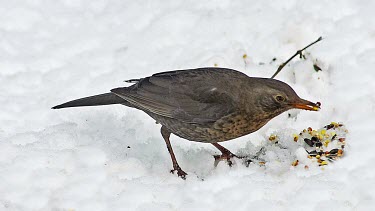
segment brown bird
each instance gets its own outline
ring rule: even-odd
[[[274,117],[290,109],[296,108],[316,111],[320,109],[320,105],[300,98],[290,86],[283,82],[274,79],[250,77],[235,70],[223,68],[199,68],[158,73],[146,78],[128,80],[127,82],[136,83],[130,86],[112,89],[110,93],[93,96],[75,100],[53,107],[53,109],[57,109],[69,107],[120,104],[141,110],[162,125],[161,133],[165,141],[172,160],[173,166],[172,172],[177,171],[178,176],[185,178],[187,174],[181,169],[174,155],[169,139],[171,133],[187,140],[211,144],[221,151],[222,155],[214,158],[218,160],[223,159],[228,159],[236,156],[218,143],[246,135],[258,130]]]

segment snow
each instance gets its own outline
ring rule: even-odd
[[[375,159],[372,134],[375,123],[375,71],[375,23],[373,16],[374,0],[316,1],[254,1],[231,1],[227,0],[207,1],[181,1],[63,0],[49,1],[43,0],[9,1],[1,0],[0,12],[0,210],[231,210],[372,210],[375,205]],[[292,134],[308,127],[318,129],[332,121],[344,123],[349,131],[344,158],[328,166],[305,169],[302,164],[292,168],[291,163],[296,156],[302,162],[308,162],[300,149],[290,149],[284,152],[269,146],[266,166],[251,164],[248,168],[237,159],[233,168],[222,162],[215,168],[212,155],[219,154],[211,145],[185,141],[173,135],[171,141],[179,163],[189,175],[185,181],[170,173],[171,161],[159,131],[161,127],[144,113],[118,105],[97,107],[51,110],[52,106],[74,99],[106,92],[115,87],[124,86],[123,80],[142,77],[163,71],[216,65],[239,70],[251,76],[270,77],[282,61],[321,35],[325,38],[306,52],[307,60],[294,59],[276,78],[290,84],[302,98],[323,103],[320,112],[292,111],[278,116],[257,132],[222,144],[235,153],[254,155],[267,141],[270,134]],[[317,64],[323,71],[315,72],[312,64]],[[285,142],[288,136],[281,136]]]

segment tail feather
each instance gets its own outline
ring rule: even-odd
[[[64,103],[63,104],[52,107],[52,109],[58,109],[70,107],[90,106],[108,105],[113,104],[122,104],[126,105],[129,104],[129,103],[120,97],[112,93],[104,93],[106,94],[102,94],[78,99]]]

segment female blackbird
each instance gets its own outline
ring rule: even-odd
[[[320,109],[319,105],[300,98],[290,86],[283,82],[274,79],[250,77],[235,70],[223,68],[199,68],[158,73],[146,78],[128,80],[127,82],[136,83],[130,86],[112,89],[110,93],[92,96],[75,100],[53,107],[55,109],[70,107],[120,104],[141,110],[161,124],[161,133],[165,141],[173,163],[173,168],[172,172],[177,171],[177,175],[185,179],[187,174],[179,167],[172,149],[169,139],[171,133],[188,140],[212,144],[221,151],[222,155],[214,159],[229,159],[235,155],[218,143],[246,135],[258,130],[274,117],[290,109],[295,108],[316,111]]]

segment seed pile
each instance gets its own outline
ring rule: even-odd
[[[293,140],[303,146],[308,154],[308,158],[315,160],[319,166],[328,165],[328,163],[333,161],[343,156],[344,152],[346,135],[348,131],[343,124],[332,122],[331,124],[327,125],[322,128],[318,130],[314,130],[310,127],[304,130],[298,135],[294,135]],[[291,164],[294,166],[298,165],[298,161]]]
[[[307,170],[327,165],[344,156],[344,152],[346,144],[346,138],[348,131],[343,123],[330,122],[331,123],[319,129],[315,130],[310,127],[305,129],[299,133],[295,130],[287,129],[276,131],[269,135],[267,140],[260,145],[256,146],[249,145],[248,152],[243,153],[252,154],[252,156],[243,155],[249,159],[244,160],[247,166],[252,163],[268,167],[266,168],[278,169],[282,166],[286,168],[292,166],[299,168],[303,168]]]

